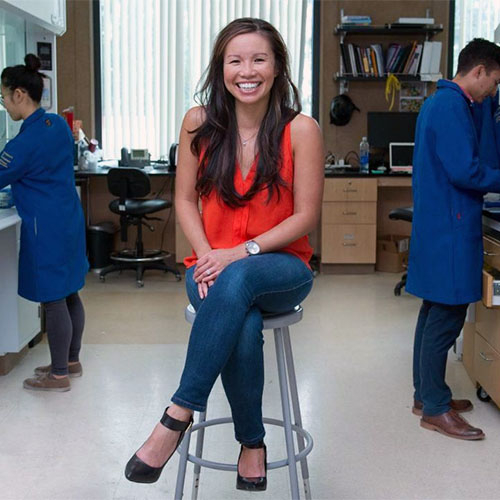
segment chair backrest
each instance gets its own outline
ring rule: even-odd
[[[142,170],[137,168],[123,167],[119,167],[117,168],[112,168],[108,171],[107,178],[108,190],[114,195],[119,197],[121,201],[131,198],[140,198],[146,196],[150,191],[150,180],[148,174]]]

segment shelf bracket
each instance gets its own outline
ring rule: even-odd
[[[349,89],[349,85],[348,81],[344,80],[340,80],[339,83],[339,93],[342,94],[347,93]]]

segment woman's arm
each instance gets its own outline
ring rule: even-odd
[[[176,171],[175,200],[175,209],[182,229],[189,242],[197,255],[199,257],[207,253],[211,248],[206,237],[203,226],[198,206],[198,194],[195,188],[196,184],[198,169],[198,158],[191,152],[191,144],[194,134],[188,133],[195,129],[202,123],[204,116],[202,108],[197,107],[191,109],[186,113],[181,128],[178,151],[178,165]]]
[[[294,213],[275,227],[253,239],[259,244],[262,252],[272,252],[283,248],[310,232],[317,226],[320,215],[324,181],[324,147],[321,133],[318,125],[315,120],[304,115],[299,115],[291,122],[291,136],[294,159],[294,179],[293,184],[294,206]],[[199,259],[194,277],[196,281],[214,280],[229,263],[247,256],[244,243],[230,249],[212,250]]]

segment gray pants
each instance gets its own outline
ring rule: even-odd
[[[84,308],[78,293],[73,293],[67,297],[56,301],[43,303],[45,311],[46,323],[46,328],[51,356],[52,373],[58,375],[68,375],[68,362],[72,362],[79,361],[79,356],[85,320],[85,315]]]

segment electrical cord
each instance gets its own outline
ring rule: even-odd
[[[353,150],[351,150],[345,155],[344,159],[344,163],[356,166],[360,166],[360,160],[359,156],[357,152]],[[354,158],[354,162],[353,164],[353,160]]]

